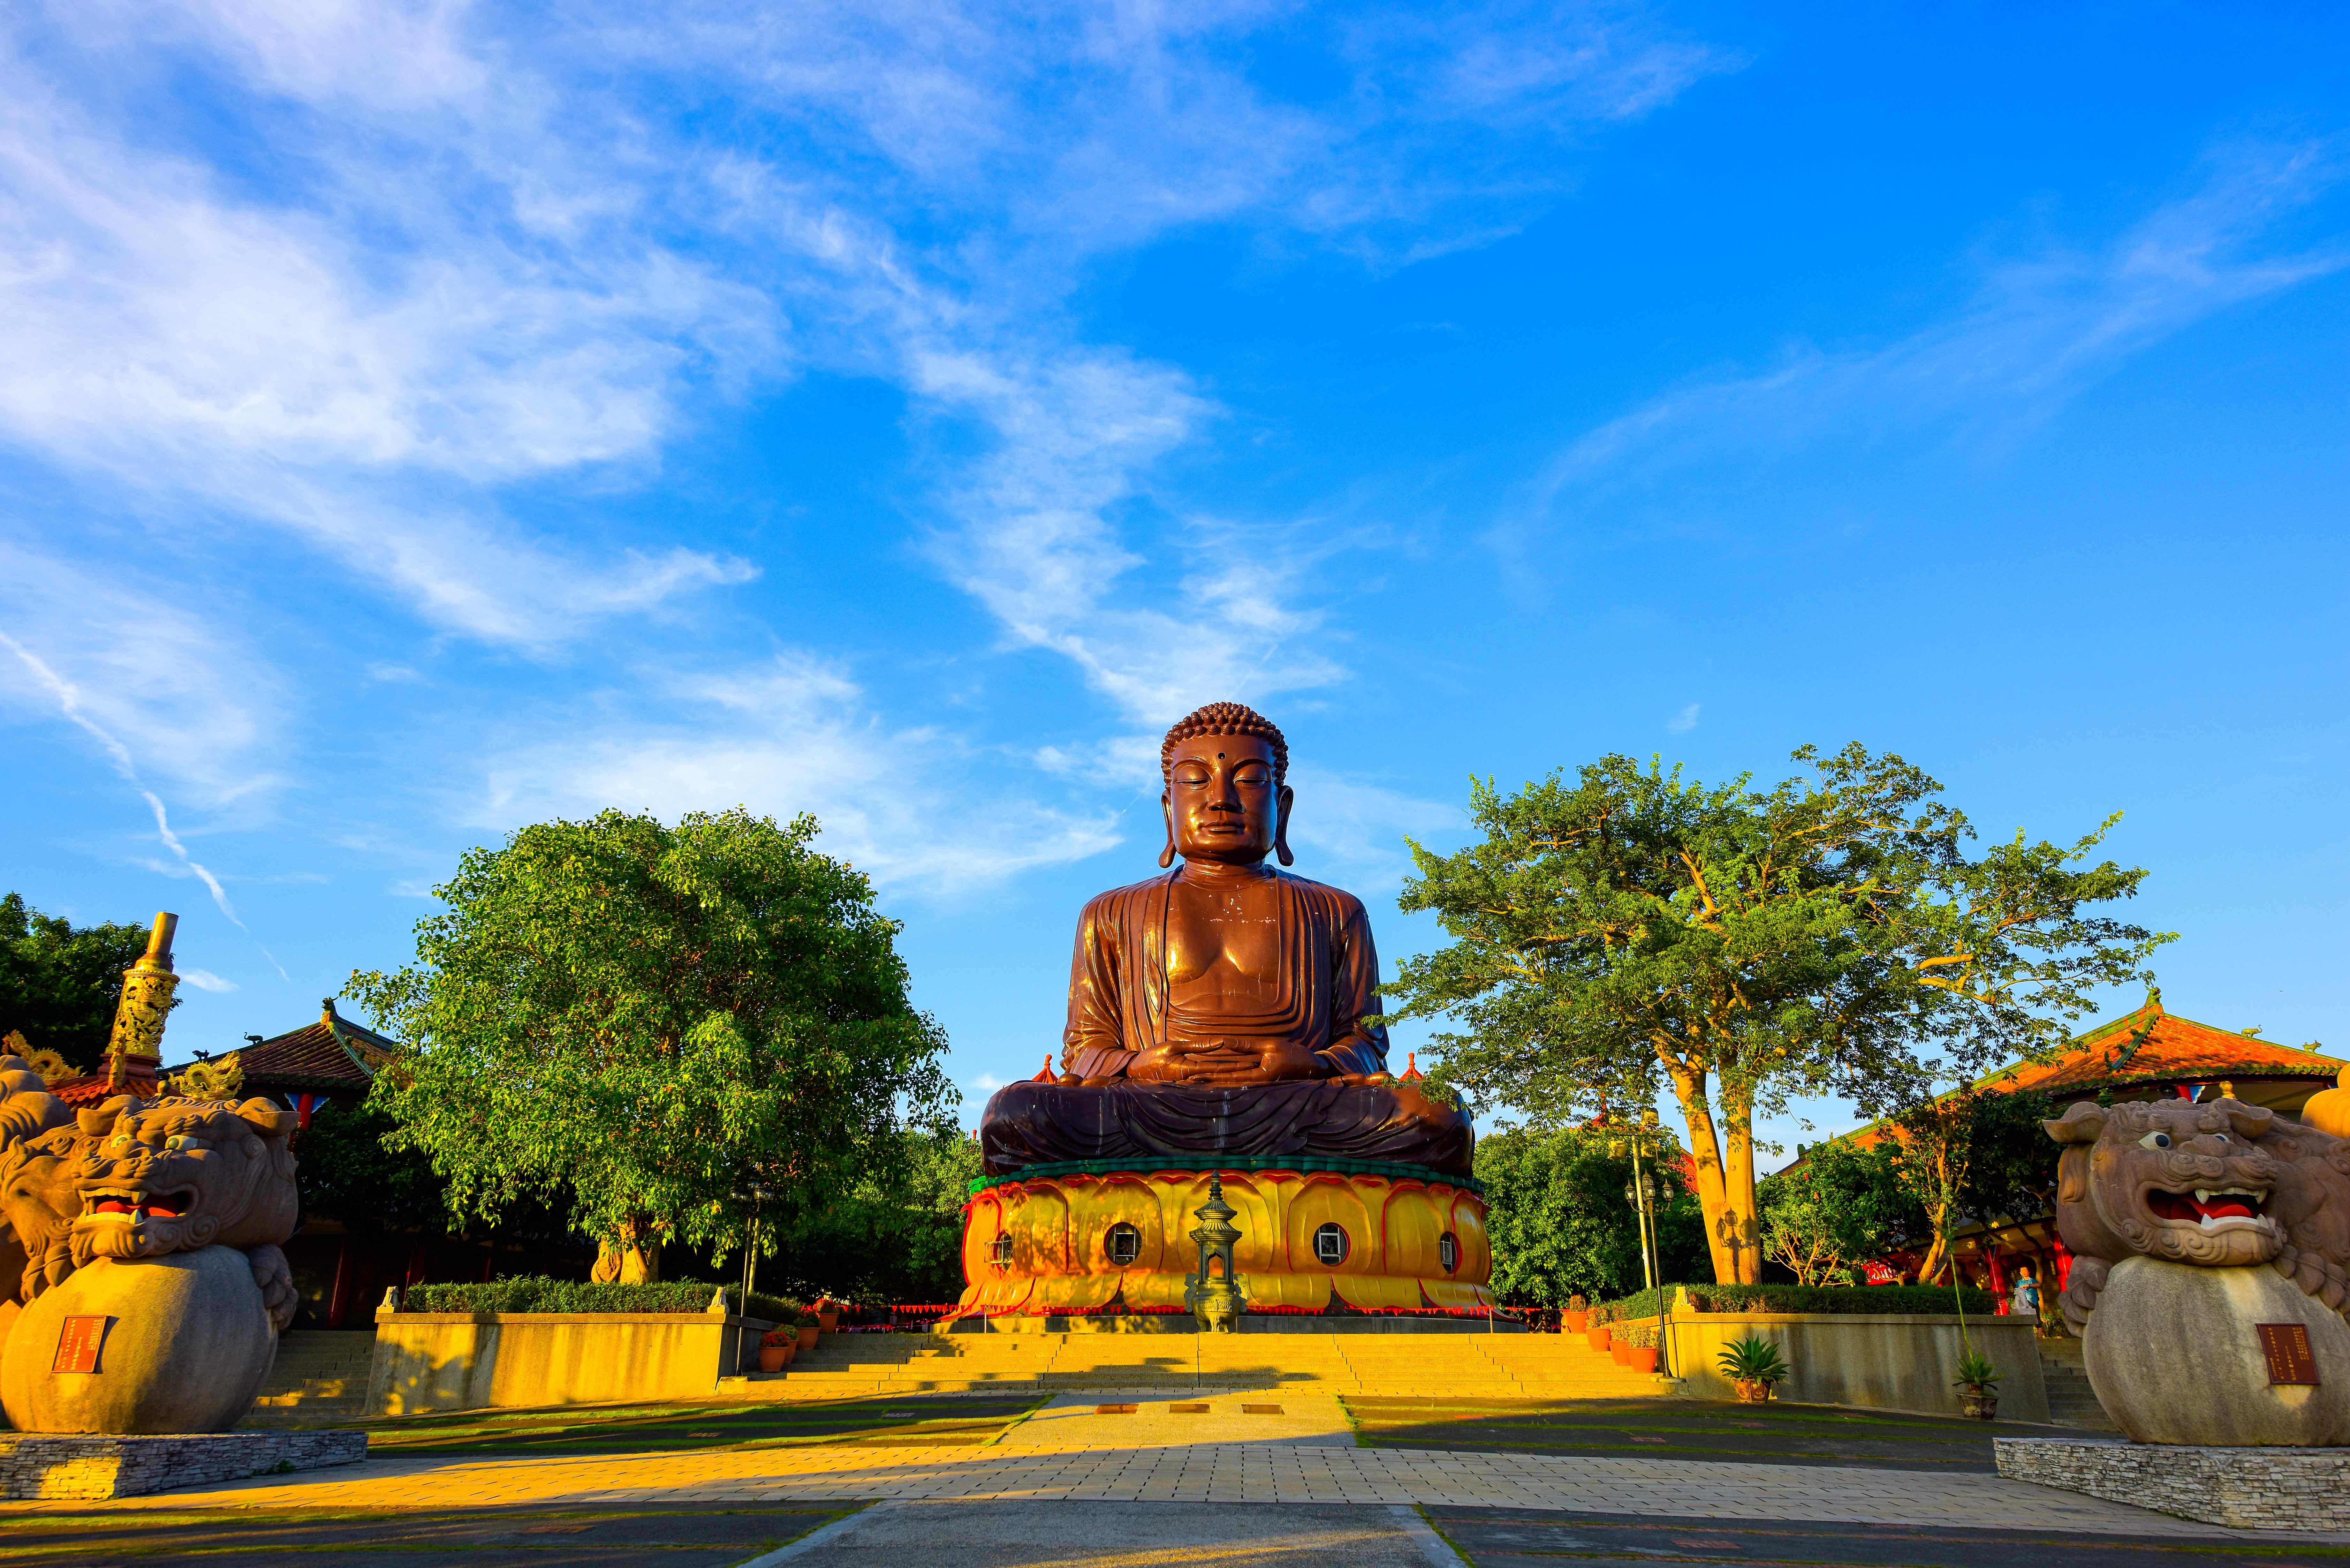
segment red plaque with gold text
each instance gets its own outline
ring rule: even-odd
[[[105,1315],[68,1315],[64,1320],[52,1366],[53,1374],[98,1372],[99,1354],[108,1321]]]
[[[2272,1385],[2319,1385],[2320,1379],[2306,1324],[2300,1323],[2262,1324],[2255,1325],[2266,1355]]]

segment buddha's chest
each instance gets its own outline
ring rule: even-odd
[[[1280,901],[1274,889],[1259,886],[1236,888],[1178,888],[1167,909],[1165,966],[1169,981],[1181,990],[1196,984],[1241,983],[1253,989],[1278,983],[1284,950]]]

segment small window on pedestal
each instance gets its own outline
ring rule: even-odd
[[[1141,1239],[1138,1228],[1128,1223],[1121,1222],[1112,1227],[1107,1234],[1106,1249],[1108,1261],[1115,1265],[1124,1266],[1135,1263],[1139,1254]]]
[[[993,1240],[991,1248],[991,1261],[997,1268],[1008,1267],[1013,1258],[1013,1241],[1008,1233],[999,1233]]]
[[[1314,1244],[1316,1260],[1328,1266],[1344,1262],[1348,1253],[1348,1238],[1343,1228],[1336,1222],[1323,1224],[1314,1234]]]
[[[1459,1245],[1456,1234],[1448,1231],[1440,1236],[1439,1249],[1441,1266],[1448,1274],[1456,1272],[1459,1264]]]

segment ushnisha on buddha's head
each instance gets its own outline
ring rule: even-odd
[[[1188,860],[1254,867],[1271,852],[1285,866],[1294,863],[1285,837],[1294,797],[1285,782],[1288,747],[1279,729],[1247,706],[1229,701],[1208,704],[1176,722],[1162,742],[1163,807],[1169,836],[1159,864],[1170,867],[1179,854]]]

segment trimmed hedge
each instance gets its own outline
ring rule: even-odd
[[[706,1312],[716,1286],[712,1282],[689,1280],[634,1284],[605,1283],[540,1277],[513,1277],[487,1282],[446,1282],[416,1285],[403,1293],[400,1311],[413,1313],[597,1314],[699,1314]],[[788,1324],[796,1323],[804,1309],[786,1300],[754,1293],[747,1316]],[[740,1287],[729,1286],[725,1290],[730,1309],[740,1312]]]
[[[1731,1285],[1691,1284],[1664,1287],[1664,1291],[1686,1290],[1704,1311],[1798,1314],[1920,1315],[1950,1314],[1956,1310],[1952,1291],[1947,1287],[1904,1285],[1843,1287],[1805,1287],[1789,1284]],[[1607,1322],[1657,1316],[1662,1305],[1659,1290],[1648,1290],[1595,1308]],[[1987,1317],[1993,1315],[2002,1297],[1989,1291],[1969,1288],[1962,1293],[1966,1313]]]

